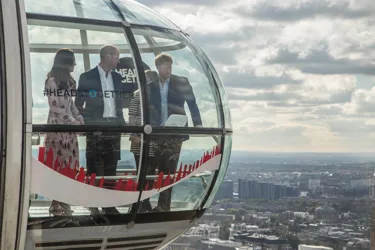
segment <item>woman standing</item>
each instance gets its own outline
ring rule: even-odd
[[[55,55],[53,67],[47,76],[47,79],[45,83],[45,88],[48,94],[49,111],[47,124],[72,125],[77,125],[84,124],[84,120],[75,106],[71,94],[76,88],[76,82],[71,75],[76,64],[73,51],[68,49],[60,49]],[[64,132],[62,133],[47,133],[45,139],[44,144],[46,151],[45,158],[51,148],[54,155],[54,163],[57,157],[59,157],[60,167],[68,167],[69,162],[71,162],[71,168],[78,166],[74,163],[79,162],[79,152],[77,136],[75,133]],[[73,214],[69,204],[53,200],[49,212],[55,216],[68,216]]]

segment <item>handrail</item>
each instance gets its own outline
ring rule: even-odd
[[[136,133],[144,133],[144,126],[134,126],[126,125],[122,126],[98,125],[66,125],[36,124],[38,125],[32,125],[33,133],[74,132],[79,133],[108,132]],[[162,126],[158,126],[152,125],[152,134],[169,135],[194,135],[192,134],[200,135],[220,135],[230,132],[230,131],[221,128],[209,127],[182,127]]]
[[[95,179],[100,180],[98,179],[113,180],[117,180],[122,179],[129,180],[133,180],[137,179],[137,175],[119,175],[115,176],[96,176]],[[190,176],[195,178],[200,177],[209,176],[213,173],[209,173],[210,172],[206,171],[205,172]],[[146,179],[149,180],[156,180],[161,177],[158,175],[146,175]],[[179,174],[177,173],[169,175],[172,178]],[[163,179],[167,179],[167,175],[163,175]]]

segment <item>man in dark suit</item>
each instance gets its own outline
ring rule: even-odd
[[[184,104],[187,103],[191,114],[193,123],[195,127],[201,127],[202,125],[201,117],[199,109],[196,103],[196,99],[194,95],[192,87],[186,77],[177,76],[172,74],[172,68],[173,60],[169,55],[161,54],[156,57],[155,62],[158,72],[159,78],[148,85],[151,125],[164,126],[169,116],[174,114],[181,115],[186,115]],[[158,142],[159,150],[159,172],[162,172],[166,175],[176,173],[176,170],[183,141],[189,139],[189,135],[179,135],[175,136],[171,136],[153,137]],[[155,209],[157,211],[170,211],[172,188],[168,189],[168,190],[161,192],[159,196],[158,205]]]
[[[103,125],[122,126],[126,124],[123,115],[123,95],[128,92],[132,92],[131,86],[122,83],[122,76],[114,71],[119,61],[119,51],[114,45],[105,45],[100,51],[100,63],[94,68],[82,74],[81,74],[77,91],[79,93],[76,98],[75,103],[76,106],[83,116],[86,125]],[[115,132],[104,132],[100,134],[87,133],[86,140],[86,152],[87,172],[88,176],[94,173],[98,176],[116,176],[117,164],[120,159],[120,155],[121,133]],[[103,208],[104,214],[116,214],[120,212],[114,207]],[[91,214],[99,214],[98,208],[91,208]],[[113,184],[105,182],[106,188],[113,188]]]

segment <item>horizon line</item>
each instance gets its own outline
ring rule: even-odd
[[[271,151],[253,150],[233,150],[232,148],[232,153],[234,152],[253,153],[283,153],[288,154],[292,153],[305,154],[374,154],[375,157],[375,151],[360,151],[356,152],[342,151],[325,151],[327,152],[319,151]]]
[[[345,151],[325,151],[327,152],[319,151],[273,151],[253,150],[245,150],[233,149],[232,148],[231,153],[235,152],[240,153],[264,153],[268,154],[272,153],[283,154],[374,154],[375,157],[375,151],[363,151],[353,152]],[[121,151],[127,151],[130,153],[133,153],[129,151],[131,150],[125,149],[121,149]],[[32,150],[37,150],[38,148],[36,147],[32,147]],[[83,150],[82,151],[86,150],[86,148],[80,148],[79,151]],[[188,150],[203,150],[201,149],[185,149]]]

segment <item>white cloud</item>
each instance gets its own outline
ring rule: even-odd
[[[352,102],[347,104],[343,107],[343,111],[344,113],[349,115],[360,114],[369,114],[373,115],[375,112],[375,87],[370,90],[365,90],[361,89],[357,90],[353,93],[352,100]]]
[[[314,17],[337,18],[357,19],[374,13],[373,9],[374,5],[371,0],[364,0],[358,5],[357,1],[349,0],[288,0],[284,1],[272,0],[261,0],[251,2],[243,1],[243,3],[237,10],[237,12],[243,15],[250,15],[261,20],[271,20],[281,22],[292,22],[305,19],[309,19]]]

